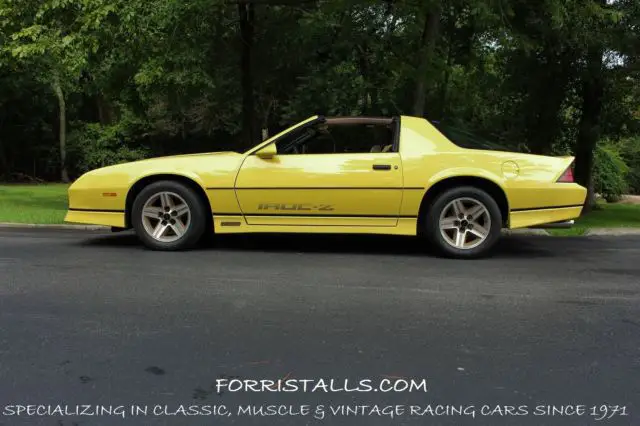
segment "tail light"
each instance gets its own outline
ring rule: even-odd
[[[559,183],[573,183],[575,182],[574,178],[573,169],[573,164],[571,164],[564,172],[559,178],[557,181]]]

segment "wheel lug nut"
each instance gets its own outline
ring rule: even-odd
[[[177,222],[173,219],[171,219],[170,222],[171,225],[173,225]]]
[[[460,221],[456,220],[455,222],[454,220],[454,226],[460,226]]]
[[[468,217],[467,215],[467,220],[472,220],[473,219],[471,215],[469,215]]]
[[[459,214],[458,218],[459,216],[459,219],[464,219],[464,214]]]
[[[176,212],[175,210],[171,212],[171,215],[175,217],[176,215],[177,217],[177,210]]]
[[[166,212],[170,211],[170,208],[169,207],[165,207],[164,209]]]

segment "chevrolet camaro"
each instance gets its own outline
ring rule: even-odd
[[[178,250],[193,247],[206,233],[364,233],[420,236],[446,256],[464,258],[477,257],[488,253],[500,236],[502,229],[567,226],[580,215],[587,190],[574,182],[572,170],[574,157],[555,157],[464,147],[441,132],[437,126],[425,119],[406,116],[389,118],[313,116],[262,142],[245,152],[220,152],[182,155],[149,159],[101,168],[82,175],[69,187],[69,207],[65,221],[110,226],[115,229],[133,228],[146,247],[158,250]]]

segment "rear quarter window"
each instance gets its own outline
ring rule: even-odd
[[[517,147],[502,144],[489,140],[461,127],[436,121],[431,121],[431,123],[448,139],[457,146],[468,149],[501,151],[522,152],[522,150]]]

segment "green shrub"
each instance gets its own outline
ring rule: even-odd
[[[595,192],[600,194],[609,202],[615,202],[620,200],[621,196],[628,191],[628,187],[626,177],[629,171],[629,168],[614,145],[608,142],[597,147],[594,154],[594,166],[593,175]]]
[[[70,171],[73,175],[79,175],[90,170],[115,164],[144,159],[148,154],[148,150],[143,147],[128,144],[127,134],[117,125],[105,126],[95,123],[87,123],[69,133],[68,152]]]
[[[620,140],[617,144],[618,149],[622,158],[629,167],[629,171],[627,177],[627,182],[629,187],[629,191],[634,194],[640,194],[640,136],[637,136]]]

